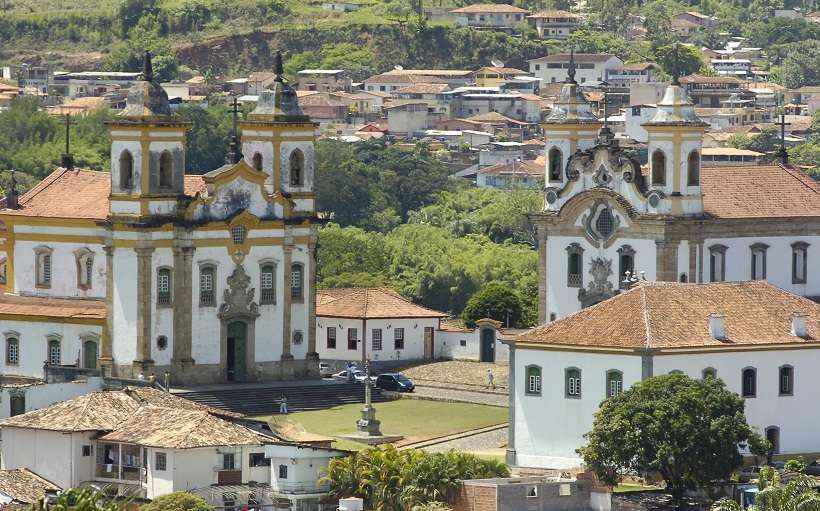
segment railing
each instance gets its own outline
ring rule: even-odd
[[[320,483],[312,484],[311,483],[285,482],[280,480],[273,486],[273,490],[281,494],[316,494],[329,492],[330,488],[329,484],[318,484]]]
[[[146,472],[144,468],[137,466],[132,466],[116,464],[101,464],[96,464],[95,477],[97,479],[111,480],[144,483],[146,480]]]

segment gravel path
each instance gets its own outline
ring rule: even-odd
[[[465,361],[440,361],[417,366],[405,369],[401,371],[417,385],[423,385],[426,380],[440,384],[447,383],[485,388],[487,384],[487,372],[490,368],[493,372],[496,386],[502,388],[507,387],[509,369],[507,363],[501,364]]]
[[[444,452],[453,449],[463,451],[476,453],[499,454],[503,454],[507,441],[507,436],[508,428],[500,429],[468,437],[457,439],[442,443],[422,448],[424,450],[428,452]]]
[[[423,398],[427,398],[436,400],[464,402],[469,403],[507,407],[509,402],[507,395],[499,394],[491,394],[461,390],[445,389],[421,386],[417,386],[412,394]]]

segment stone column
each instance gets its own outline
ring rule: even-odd
[[[172,248],[173,254],[173,338],[173,353],[172,364],[175,369],[184,371],[195,363],[192,357],[192,264],[195,248],[189,244],[184,244],[175,242]]]
[[[661,240],[656,240],[656,281],[662,281],[677,282],[678,248],[679,243],[677,241]]]
[[[508,437],[505,461],[507,465],[512,467],[516,465],[515,434],[515,398],[517,390],[516,384],[515,343],[511,342],[509,346],[509,353],[508,398]]]
[[[547,323],[549,315],[548,310],[548,302],[547,298],[548,286],[548,268],[547,233],[545,227],[541,226],[537,227],[538,247],[538,315],[539,323],[543,324]]]
[[[307,330],[308,340],[308,346],[307,359],[318,360],[319,356],[316,350],[316,267],[317,263],[316,258],[316,247],[317,243],[316,234],[312,235],[308,245],[309,254],[308,261],[309,265],[307,283],[309,292],[307,297],[308,315],[308,326]]]
[[[146,371],[153,363],[151,356],[151,342],[152,308],[151,298],[152,294],[152,254],[156,248],[149,246],[136,246],[135,250],[137,258],[137,358],[134,362],[134,371]]]
[[[282,360],[292,360],[293,356],[291,353],[291,322],[292,308],[291,277],[292,255],[294,247],[294,241],[292,235],[286,235],[283,247],[283,260],[284,290],[282,300],[283,307],[282,348]]]
[[[101,351],[98,360],[98,365],[101,371],[104,376],[113,376],[113,346],[114,324],[114,309],[113,305],[114,295],[114,253],[115,249],[113,245],[105,245],[103,249],[106,255],[106,293],[105,297],[106,305],[106,324],[101,337]]]

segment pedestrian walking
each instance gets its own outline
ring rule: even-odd
[[[280,402],[280,406],[279,413],[282,414],[288,414],[288,404],[287,397],[283,394],[281,399]]]
[[[494,390],[495,388],[494,378],[494,374],[492,370],[492,368],[488,368],[487,373],[488,387]]]

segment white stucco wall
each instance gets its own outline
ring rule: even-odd
[[[43,365],[47,358],[48,345],[47,338],[53,335],[61,340],[61,364],[75,364],[79,358],[82,365],[82,349],[83,338],[95,338],[99,340],[102,333],[102,327],[97,325],[88,325],[65,323],[54,323],[23,321],[12,321],[0,319],[0,330],[3,354],[0,358],[0,371],[4,374],[38,377],[43,378]],[[19,364],[15,365],[8,364],[5,354],[6,346],[6,339],[13,336],[19,339]],[[100,351],[100,345],[98,341],[98,355]]]
[[[93,392],[102,390],[102,377],[90,377],[86,380],[64,383],[54,383],[36,384],[24,387],[0,387],[0,420],[10,417],[10,396],[23,394],[25,401],[25,412],[36,410],[58,402],[70,399]]]
[[[372,319],[366,321],[366,356],[374,361],[405,360],[424,359],[424,331],[425,327],[437,329],[440,321],[436,318],[396,318],[394,319]],[[323,360],[339,360],[362,361],[362,334],[363,322],[359,319],[352,319],[317,316],[317,351]],[[348,350],[348,332],[349,328],[357,328],[357,350]],[[336,327],[336,349],[328,349],[327,344],[327,327]],[[395,349],[395,328],[404,328],[404,349]],[[373,350],[373,329],[382,329],[382,350]],[[434,353],[439,345],[439,331],[433,330]]]
[[[14,284],[16,293],[23,294],[59,297],[101,298],[105,296],[106,257],[101,245],[92,243],[76,243],[14,240]],[[50,288],[36,287],[36,255],[34,250],[39,247],[47,247],[52,249],[52,276]],[[94,253],[92,276],[92,285],[90,289],[81,289],[78,285],[77,275],[76,250],[87,249]],[[70,234],[86,236],[100,236],[100,232],[95,230],[62,228],[47,228],[37,227],[38,234]],[[15,232],[28,233],[34,229],[28,226],[16,225]]]
[[[82,456],[82,445],[92,445],[91,432],[69,433],[21,428],[3,427],[2,432],[2,469],[27,468],[62,488],[69,488],[92,478],[94,453],[86,457]]]
[[[447,330],[437,331],[436,353],[436,357],[445,359],[475,361],[480,361],[481,357],[481,328],[463,331],[457,330]],[[505,362],[509,360],[509,349],[508,345],[500,342],[498,334],[496,332],[495,351],[495,359],[496,363]]]

